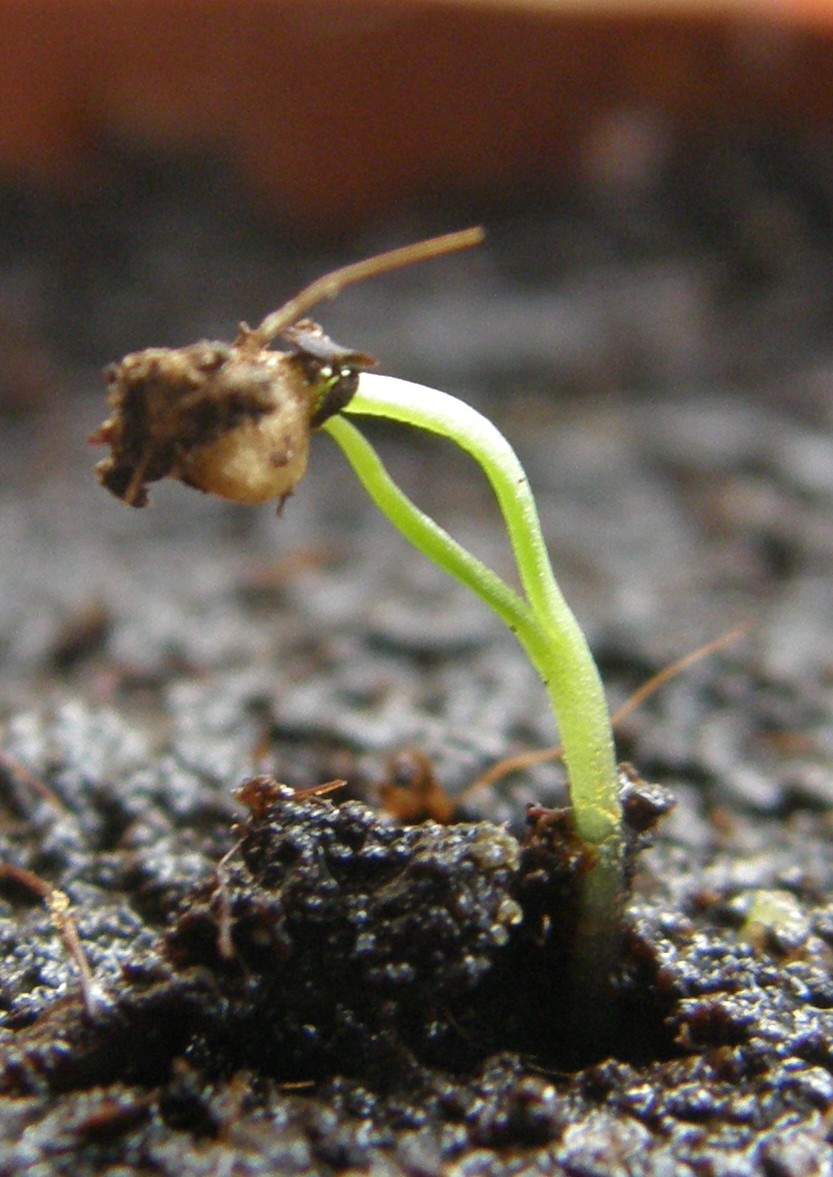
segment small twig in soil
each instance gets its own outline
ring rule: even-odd
[[[217,950],[221,960],[232,961],[236,955],[232,938],[233,918],[228,876],[226,868],[231,860],[239,851],[241,844],[238,840],[222,857],[215,866],[215,872],[217,883],[218,908],[217,919]]]
[[[7,777],[13,785],[17,784],[49,804],[63,817],[73,817],[72,813],[56,794],[52,791],[46,783],[18,762],[11,758],[4,752],[0,750],[0,769]],[[16,796],[15,800],[19,803]]]
[[[89,1020],[94,1020],[108,1004],[102,991],[95,978],[82,944],[76,923],[71,913],[71,901],[66,894],[31,871],[8,864],[0,864],[0,879],[7,879],[27,889],[44,902],[48,909],[54,925],[60,936],[65,950],[72,961],[78,974],[80,993],[85,1014]]]

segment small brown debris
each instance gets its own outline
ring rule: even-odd
[[[301,364],[291,355],[241,346],[204,342],[177,350],[151,348],[128,356],[108,370],[110,416],[89,440],[111,446],[111,455],[95,467],[99,482],[130,506],[141,507],[148,502],[147,484],[168,476],[233,502],[258,503],[289,495],[306,470],[313,392]]]
[[[418,749],[402,750],[388,762],[386,778],[378,787],[378,797],[381,807],[399,822],[408,825],[431,819],[445,825],[453,821],[457,810],[457,803],[445,791],[437,779],[430,759]]]

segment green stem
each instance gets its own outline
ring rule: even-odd
[[[490,569],[464,548],[408,498],[391,478],[374,448],[352,424],[339,415],[329,419],[322,427],[340,446],[364,489],[376,506],[408,539],[414,547],[480,597],[501,619],[516,636],[537,668],[541,671],[546,662],[547,641],[527,603]]]
[[[358,430],[341,417],[333,417],[322,426],[341,447],[371,499],[415,547],[470,588],[501,617],[518,638],[545,683],[556,718],[566,764],[575,831],[588,853],[588,868],[580,883],[577,923],[570,971],[575,1012],[584,1028],[584,1044],[587,1049],[602,1047],[612,1014],[610,982],[618,961],[621,907],[624,893],[621,811],[611,724],[602,684],[589,647],[554,578],[535,505],[524,470],[510,445],[490,421],[465,403],[442,392],[393,378],[362,374],[359,390],[344,412],[391,419],[430,431],[455,442],[479,463],[492,486],[505,521],[527,601],[523,599],[411,502],[391,479],[375,451]]]
[[[467,404],[445,393],[398,379],[364,373],[358,391],[344,412],[387,418],[421,428],[454,441],[479,463],[491,484],[504,518],[524,591],[546,649],[533,658],[549,694],[558,725],[567,771],[576,831],[586,846],[607,851],[597,856],[601,873],[620,872],[621,811],[610,718],[601,681],[584,635],[555,581],[533,498],[525,472],[508,442],[490,421]],[[398,528],[401,522],[389,515]]]

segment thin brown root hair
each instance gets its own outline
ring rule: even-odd
[[[481,243],[485,235],[482,227],[473,227],[424,240],[420,242],[397,248],[339,268],[315,280],[280,308],[266,316],[258,327],[251,329],[244,324],[240,324],[237,345],[258,348],[265,348],[285,329],[296,322],[320,302],[333,298],[347,287],[410,265],[454,253]]]

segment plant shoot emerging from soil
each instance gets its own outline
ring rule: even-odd
[[[483,233],[476,229],[432,239],[342,268],[317,280],[252,330],[243,323],[233,344],[203,342],[180,349],[150,349],[128,356],[108,370],[110,416],[91,438],[112,451],[95,469],[100,482],[130,506],[145,506],[148,483],[168,476],[223,498],[251,505],[277,499],[282,504],[305,474],[311,433],[321,428],[338,443],[373,502],[415,547],[474,592],[511,628],[544,682],[555,713],[565,759],[575,832],[585,860],[573,973],[576,991],[590,1008],[605,995],[617,955],[623,884],[621,814],[611,725],[602,684],[585,638],[555,581],[526,474],[508,442],[487,418],[460,400],[440,391],[366,371],[375,362],[365,354],[338,346],[305,316],[314,305],[357,281],[478,243]],[[459,544],[395,485],[374,449],[345,414],[398,421],[451,440],[477,460],[492,486],[507,528],[523,591],[518,593]],[[287,352],[270,349],[277,337],[288,346]]]

